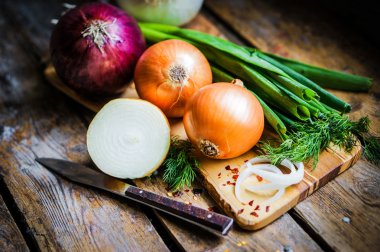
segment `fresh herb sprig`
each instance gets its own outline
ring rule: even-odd
[[[194,155],[195,150],[190,141],[186,140],[179,139],[178,135],[171,138],[171,145],[166,159],[163,165],[164,167],[164,172],[163,179],[169,186],[173,190],[180,190],[187,186],[190,187],[196,177],[196,170],[199,170],[200,164]]]
[[[364,154],[365,158],[369,161],[376,165],[379,165],[380,163],[380,138],[378,137],[365,135],[363,138]]]
[[[374,163],[379,163],[380,157],[379,151],[380,143],[379,138],[370,136],[369,131],[369,127],[370,121],[368,117],[364,117],[356,121],[352,121],[346,116],[332,113],[328,115],[313,121],[301,122],[292,121],[288,128],[287,137],[280,145],[276,146],[269,142],[262,143],[261,150],[272,159],[274,163],[278,163],[287,158],[294,162],[312,160],[314,169],[318,162],[320,152],[328,147],[331,142],[348,152],[351,152],[355,145],[359,144],[357,140],[359,139],[364,148],[364,156],[370,161]]]

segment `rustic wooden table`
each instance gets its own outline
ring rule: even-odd
[[[32,1],[2,0],[0,4],[0,192],[0,251],[27,250],[58,251],[165,251],[169,250],[208,251],[318,251],[322,250],[355,251],[375,251],[380,249],[380,200],[380,169],[362,159],[357,164],[301,203],[270,225],[256,232],[248,232],[235,227],[227,237],[219,237],[148,209],[100,191],[84,188],[61,179],[40,166],[33,160],[37,157],[46,156],[67,159],[87,164],[89,160],[85,144],[85,135],[89,120],[95,115],[51,87],[43,77],[43,70],[49,57],[48,44],[52,27],[50,20],[57,17],[63,9],[61,1]],[[249,1],[207,0],[204,9],[189,26],[230,39],[238,43],[254,45],[261,49],[322,66],[370,76],[375,79],[375,84],[370,93],[333,92],[353,105],[351,117],[355,119],[367,114],[373,121],[373,132],[380,136],[379,82],[380,78],[378,50],[359,37],[350,29],[320,8],[301,1]],[[177,198],[207,208],[216,205],[205,192],[195,198],[191,191]],[[159,178],[136,181],[137,185],[165,195],[165,186]],[[350,223],[342,222],[343,217],[349,217]]]

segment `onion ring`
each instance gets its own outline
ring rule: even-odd
[[[266,204],[277,201],[285,193],[285,189],[290,186],[297,183],[301,182],[304,175],[304,164],[300,162],[293,164],[290,160],[286,159],[282,160],[281,164],[290,170],[290,174],[283,174],[281,170],[277,167],[271,164],[271,160],[265,157],[256,157],[247,161],[241,168],[244,166],[247,167],[240,174],[236,182],[235,191],[236,196],[239,201],[243,202],[243,200],[240,191],[241,184],[249,177],[253,174],[255,174],[270,182],[265,184],[259,185],[251,185],[246,187],[245,190],[252,192],[256,194],[264,196],[268,195],[268,191],[278,190],[272,197],[265,201]]]

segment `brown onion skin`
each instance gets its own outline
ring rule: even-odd
[[[108,96],[117,94],[123,91],[132,79],[135,66],[138,59],[145,49],[146,44],[141,32],[135,20],[123,11],[111,5],[103,3],[88,3],[70,10],[61,17],[52,34],[50,42],[50,47],[51,59],[57,73],[64,83],[81,93],[93,96]],[[107,39],[106,43],[102,46],[103,53],[94,42],[91,36],[83,37],[82,32],[93,20],[100,20],[110,23],[115,22],[106,29],[111,35],[115,35],[118,39],[114,41]]]
[[[240,86],[229,83],[216,83],[202,88],[195,93],[186,106],[183,121],[186,133],[190,141],[204,154],[202,150],[202,142],[211,143],[218,149],[217,155],[206,155],[207,157],[217,159],[224,159],[233,158],[242,155],[253,147],[259,140],[263,132],[264,126],[264,115],[262,107],[256,97],[246,89]]]
[[[204,86],[212,83],[212,73],[210,65],[205,56],[194,46],[182,40],[171,39],[159,42],[148,48],[139,59],[135,69],[134,80],[137,92],[140,98],[147,100],[157,106],[170,118],[182,117],[187,102],[197,90]],[[178,66],[182,69],[186,69],[186,79],[175,84],[170,77],[170,70],[174,66]]]

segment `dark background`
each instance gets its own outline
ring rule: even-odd
[[[310,4],[319,5],[319,7],[326,8],[330,15],[336,16],[338,21],[344,23],[347,27],[347,28],[352,30],[352,32],[364,37],[364,38],[372,43],[376,46],[380,44],[380,34],[379,30],[380,20],[380,2],[378,1],[363,0],[359,1],[347,0],[332,0],[310,1],[305,1],[305,0],[301,2],[307,2]]]

